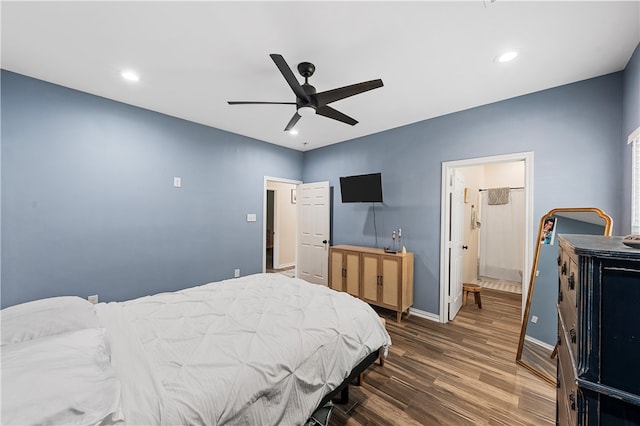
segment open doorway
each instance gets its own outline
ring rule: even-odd
[[[523,153],[463,160],[443,163],[442,200],[440,298],[440,307],[439,320],[446,323],[449,319],[449,303],[459,295],[450,295],[450,280],[456,275],[451,272],[451,263],[458,255],[463,258],[460,274],[465,282],[479,283],[483,274],[506,278],[493,285],[501,286],[513,281],[518,281],[523,305],[528,288],[528,277],[531,266],[533,229],[532,212],[533,153]],[[487,237],[490,227],[487,205],[489,188],[506,188],[509,202],[502,206],[505,210],[501,219],[495,210],[491,210],[491,221],[497,221],[498,232],[502,232],[498,226],[515,214],[520,222],[519,227],[511,228],[508,243],[512,246],[509,250],[518,254],[520,259],[505,266],[499,251],[505,249],[507,244],[493,238]],[[463,203],[449,203],[451,190],[450,177],[455,171],[464,174],[465,189]],[[451,218],[456,216],[456,210],[463,214],[463,242],[460,247],[450,242],[453,224]],[[484,231],[484,238],[480,231]]]
[[[263,272],[277,272],[291,275],[295,275],[296,259],[296,204],[295,192],[297,185],[302,182],[281,178],[265,177],[264,185],[263,238]]]
[[[266,194],[267,205],[266,212],[266,228],[265,237],[266,243],[265,247],[266,253],[266,262],[265,267],[267,272],[272,272],[274,269],[274,238],[275,230],[274,232],[275,218],[275,190],[267,189]]]

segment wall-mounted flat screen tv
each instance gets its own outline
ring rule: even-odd
[[[369,174],[341,177],[340,178],[341,197],[343,203],[366,202],[383,202],[381,173],[372,173],[374,174]]]

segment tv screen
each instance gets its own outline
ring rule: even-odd
[[[358,175],[354,176],[340,177],[340,183],[342,202],[344,203],[363,202],[383,202],[381,173],[374,173],[372,174]]]

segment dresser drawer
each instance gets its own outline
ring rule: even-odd
[[[579,281],[579,273],[577,260],[564,250],[560,250],[559,265],[559,286],[558,303],[562,310],[566,313],[565,318],[574,317],[576,316],[577,308],[577,289]],[[568,312],[573,310],[573,313]]]
[[[578,368],[579,364],[578,343],[577,311],[566,303],[558,305],[558,318],[559,338],[558,343],[564,346],[568,356],[571,356],[572,360],[572,364]]]
[[[577,394],[578,388],[574,374],[573,368],[571,364],[566,343],[563,338],[563,331],[559,330],[557,374],[557,425],[572,425],[576,424]]]

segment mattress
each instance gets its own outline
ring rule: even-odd
[[[278,274],[257,274],[240,278],[202,285],[171,293],[164,293],[124,302],[95,305],[101,326],[105,328],[115,374],[121,385],[121,414],[127,424],[290,425],[304,424],[325,395],[340,385],[354,367],[369,354],[391,344],[390,337],[369,305],[347,294]]]

